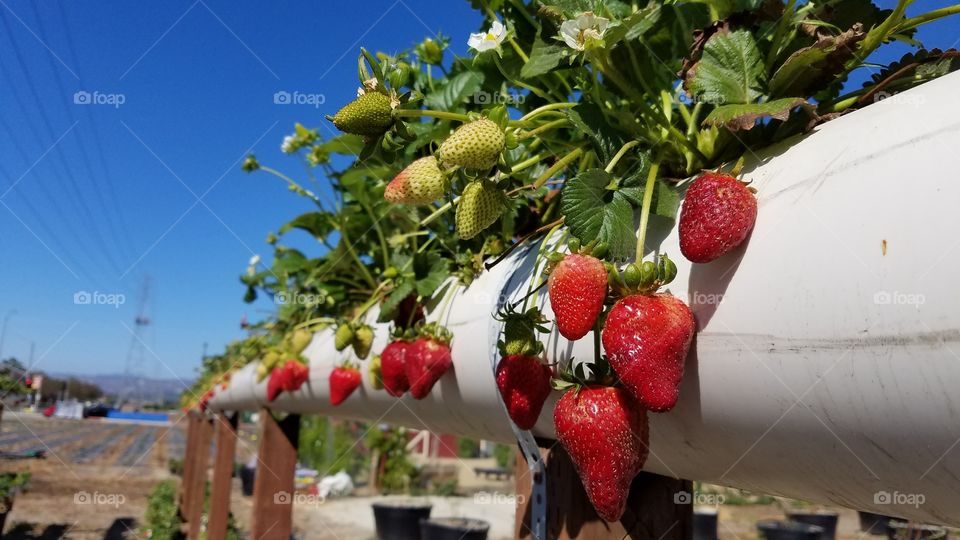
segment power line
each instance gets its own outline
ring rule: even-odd
[[[7,140],[12,142],[23,160],[27,163],[31,161],[21,144],[22,137],[15,133],[2,114],[0,116],[0,123],[7,135]],[[69,215],[60,205],[57,198],[49,190],[44,181],[35,182],[53,207],[57,216],[66,219]],[[87,243],[86,239],[83,235],[77,234],[77,243],[90,260],[99,266],[103,261],[93,257],[94,252]],[[31,134],[38,145],[42,146],[42,139],[32,122],[26,122],[27,131]],[[13,96],[20,110],[27,110],[18,92],[14,91]],[[43,226],[44,230],[49,231],[46,222],[41,215],[31,204],[31,207],[39,221]],[[3,62],[0,62],[0,79],[9,80]],[[68,227],[75,232],[83,229],[71,223]],[[62,177],[57,169],[52,171],[63,182]],[[58,240],[61,235],[50,235]],[[10,184],[14,182],[11,176]],[[103,274],[102,267],[99,274]],[[92,278],[92,274],[85,272]],[[21,192],[24,190],[15,190]],[[24,197],[24,200],[30,201]]]
[[[122,252],[124,258],[133,260],[132,246],[121,212],[122,207],[119,203],[108,176],[94,174],[83,137],[78,137],[77,141],[80,148],[84,166],[92,181],[97,199],[104,211],[108,224],[108,230],[113,241]],[[103,151],[99,144],[99,135],[96,131],[94,120],[89,108],[83,107],[90,124],[94,131],[93,144],[99,152],[101,166],[106,174],[106,161],[103,156]],[[72,41],[69,34],[60,4],[56,2],[63,24],[63,33],[67,39],[71,62],[79,71],[77,60],[73,51]],[[62,73],[53,62],[52,56],[46,55],[50,70],[54,72],[58,88],[62,95],[68,95],[64,87]],[[30,3],[38,26],[39,34],[43,40],[47,39],[46,29],[37,7],[37,3]],[[106,184],[111,196],[112,206],[108,206],[101,186],[101,182]],[[74,120],[73,113],[67,105],[66,110],[68,118]],[[114,222],[115,214],[118,218],[120,225]],[[122,241],[118,233],[122,232],[123,237]],[[83,80],[79,77],[79,83],[83,85]]]
[[[71,202],[80,208],[82,216],[85,220],[94,238],[94,242],[98,244],[100,249],[108,263],[114,268],[118,276],[122,273],[120,266],[114,258],[98,228],[89,207],[84,200],[76,179],[73,175],[70,168],[67,164],[61,149],[57,148],[55,153],[69,181],[68,186],[72,192]],[[13,37],[10,25],[6,16],[0,16],[13,48],[14,56],[34,96],[40,96],[25,63],[19,47]],[[44,108],[38,107],[43,125],[46,129],[48,136],[53,136],[54,130]]]

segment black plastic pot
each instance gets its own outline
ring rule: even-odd
[[[762,521],[757,523],[757,527],[762,537],[768,540],[819,540],[823,532],[823,528],[818,526],[789,521]]]
[[[435,518],[422,520],[420,524],[421,528],[421,540],[487,540],[490,525],[487,521],[464,518]]]
[[[693,521],[693,540],[716,540],[718,531],[718,513],[714,510],[707,511],[703,510],[695,510]]]
[[[947,540],[948,536],[948,532],[946,528],[932,525],[927,525],[890,520],[888,524],[887,532],[889,540]]]
[[[861,532],[872,534],[885,535],[889,534],[889,525],[890,521],[896,519],[889,516],[863,511],[858,511]]]
[[[395,501],[380,501],[372,504],[378,540],[421,540],[421,535],[420,521],[428,519],[432,508],[431,503],[407,500],[397,500]]]
[[[791,511],[786,513],[789,520],[810,525],[814,525],[823,528],[823,532],[821,536],[821,540],[834,540],[839,516],[836,512],[807,512]]]
[[[249,497],[253,495],[255,475],[255,469],[245,466],[240,469],[239,474],[241,482],[242,494]]]

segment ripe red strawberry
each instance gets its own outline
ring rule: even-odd
[[[434,156],[427,156],[414,161],[399,173],[395,177],[386,187],[384,194],[386,200],[393,203],[415,205],[427,205],[443,197],[447,189],[447,183]]]
[[[281,367],[279,368],[274,368],[270,373],[267,385],[267,399],[269,403],[275,400],[283,390],[284,383],[287,377],[285,369]]]
[[[419,338],[412,342],[407,350],[406,363],[406,372],[411,394],[416,399],[422,399],[427,396],[440,377],[449,370],[452,365],[452,358],[448,340],[434,335],[427,335]]]
[[[290,358],[283,367],[284,377],[281,379],[282,383],[282,390],[289,392],[299,390],[302,385],[306,382],[309,377],[309,367],[296,360]]]
[[[358,388],[361,383],[361,374],[357,368],[349,366],[338,366],[332,372],[329,379],[330,403],[336,406],[344,401]]]
[[[548,282],[550,303],[555,315],[557,327],[561,335],[570,340],[577,340],[585,336],[592,328],[602,309],[607,290],[608,278],[606,269],[600,260],[592,256],[577,254],[569,254],[564,257],[551,272]]]
[[[733,177],[725,174],[708,172],[698,177],[689,187],[686,193],[679,222],[680,250],[688,260],[697,263],[704,263],[712,261],[732,250],[743,242],[755,224],[757,213],[757,202],[753,193],[743,184]]]
[[[407,352],[411,343],[401,340],[395,340],[388,344],[381,354],[381,378],[384,388],[391,396],[400,397],[411,387],[407,377],[405,365],[407,360]]]
[[[529,430],[534,426],[541,412],[543,405],[551,390],[550,382],[552,375],[551,369],[540,362],[536,356],[517,354],[503,357],[497,366],[496,375],[496,383],[502,398],[507,408],[508,414],[515,424],[523,430]]]
[[[679,386],[684,372],[684,363],[691,344],[696,325],[692,312],[682,301],[669,294],[644,295],[637,294],[622,298],[613,307],[607,317],[602,333],[602,342],[610,364],[624,386],[644,409],[656,412],[668,411],[674,407],[678,397]]]
[[[623,388],[604,386],[588,386],[567,391],[558,402],[554,412],[554,421],[558,439],[571,458],[590,500],[600,517],[609,522],[618,521],[623,514],[632,481],[644,465],[648,454],[648,425],[646,412],[638,406]]]

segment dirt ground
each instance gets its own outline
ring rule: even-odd
[[[3,533],[3,539],[71,539],[84,540],[144,538],[140,530],[149,494],[157,482],[171,477],[168,460],[181,458],[185,444],[183,425],[159,426],[92,420],[52,420],[35,414],[21,414],[5,410],[0,427],[0,450],[7,452],[46,451],[46,459],[0,460],[0,471],[30,470],[33,475],[27,491],[17,496]],[[511,479],[491,480],[476,477],[472,467],[492,466],[492,461],[451,459],[449,464],[458,467],[458,491],[466,496],[430,497],[434,516],[457,516],[478,518],[492,522],[490,540],[511,539],[514,515]],[[296,538],[323,540],[358,540],[375,538],[371,504],[382,497],[360,491],[355,496],[316,503],[295,503],[294,524]],[[719,506],[719,540],[753,540],[757,538],[756,521],[783,518],[786,509],[804,506],[799,502],[747,494],[712,486],[701,486],[702,491],[725,494],[726,504]],[[857,513],[848,509],[817,507],[840,512],[837,540],[870,540],[859,531]],[[251,498],[241,496],[239,480],[234,480],[231,509],[242,532],[246,532],[252,507]],[[244,463],[257,447],[252,425],[242,428],[237,460]]]

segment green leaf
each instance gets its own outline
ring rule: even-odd
[[[856,46],[866,35],[858,24],[854,28],[837,36],[824,37],[811,46],[802,48],[790,55],[771,77],[769,85],[769,96],[774,97],[805,95],[811,95],[817,90],[835,80],[836,76],[844,71],[845,64],[853,57]]]
[[[520,73],[521,78],[528,79],[542,75],[547,73],[554,69],[568,54],[568,48],[564,46],[547,44],[538,37],[534,42],[528,61],[522,67]]]
[[[429,94],[425,100],[425,104],[431,109],[444,110],[448,110],[459,107],[467,98],[477,92],[481,88],[484,78],[482,73],[474,71],[466,71],[451,78],[444,87],[440,91]]]
[[[445,259],[437,253],[428,253],[424,256],[419,256],[414,259],[414,271],[416,282],[416,289],[418,294],[424,297],[430,297],[449,275],[448,265]]]
[[[619,21],[617,25],[607,30],[604,35],[604,44],[609,49],[622,40],[631,41],[644,34],[651,29],[657,24],[661,12],[659,4],[652,4],[644,8],[637,11],[632,14],[624,20]]]
[[[319,146],[328,152],[333,153],[337,153],[349,155],[359,155],[364,146],[364,142],[361,136],[350,134],[344,134],[331,138]]]
[[[654,189],[650,213],[671,219],[676,218],[680,203],[680,195],[675,187],[657,178],[654,184]],[[638,208],[642,207],[642,202],[647,174],[645,166],[644,169],[623,180],[619,192]]]
[[[759,104],[737,104],[720,106],[713,110],[705,119],[703,124],[717,126],[723,125],[733,130],[745,129],[749,130],[755,125],[757,120],[761,118],[773,118],[779,120],[786,120],[793,109],[808,102],[803,98],[796,97],[792,98],[783,98]]]
[[[585,244],[596,240],[607,242],[610,256],[619,259],[626,259],[634,256],[636,239],[634,228],[634,209],[628,197],[617,189],[609,189],[613,180],[613,176],[600,169],[591,169],[581,172],[575,177],[566,182],[562,190],[561,211],[572,235],[578,238]]]
[[[333,229],[332,222],[329,215],[319,212],[308,212],[297,217],[279,228],[278,233],[282,235],[293,229],[297,229],[304,230],[318,239],[326,237]]]
[[[740,30],[735,32],[714,34],[705,44],[701,59],[694,67],[694,73],[689,82],[689,87],[694,96],[700,99],[709,98],[710,101],[731,104],[753,103],[762,95],[765,75],[762,57],[752,34],[746,30]]]
[[[404,280],[397,285],[387,296],[381,304],[378,318],[378,322],[387,322],[393,320],[396,314],[396,310],[398,306],[404,299],[415,291],[415,284],[409,280]]]
[[[591,103],[581,103],[576,108],[567,110],[566,114],[575,128],[590,138],[601,161],[606,163],[622,145],[622,138],[612,130],[597,106]]]

